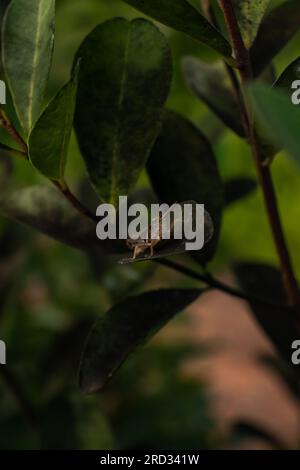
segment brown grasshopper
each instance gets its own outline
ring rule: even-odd
[[[154,247],[161,241],[162,237],[162,222],[163,216],[161,213],[158,221],[154,220],[147,229],[147,238],[140,238],[136,240],[131,239],[127,239],[126,242],[127,247],[131,250],[133,250],[133,254],[131,260],[135,260],[138,256],[145,252],[149,249],[150,252],[149,257],[154,257]]]
[[[173,237],[177,224],[182,224],[185,219],[181,218],[177,218],[171,221],[170,227],[164,227],[163,221],[166,216],[172,210],[172,206],[165,212],[159,214],[159,217],[153,219],[145,231],[145,236],[136,239],[127,238],[126,243],[127,248],[133,251],[132,257],[124,258],[118,261],[122,264],[130,263],[139,259],[150,259],[157,256],[154,250],[159,244],[160,248],[159,254],[166,256],[177,253],[181,253],[185,252],[185,237],[183,236],[182,240],[174,240]],[[205,210],[205,243],[207,243],[212,236],[213,232],[213,224],[211,218]],[[190,204],[195,205],[196,201],[187,201],[179,205]],[[160,246],[163,242],[166,242],[164,246]],[[149,251],[148,257],[146,255],[147,251]],[[164,230],[168,232],[163,233]]]

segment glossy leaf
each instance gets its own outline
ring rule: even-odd
[[[270,2],[270,0],[233,0],[233,5],[234,5],[240,28],[244,41],[246,47],[250,48],[257,34],[258,28]]]
[[[128,4],[136,8],[143,13],[168,26],[176,30],[180,31],[205,44],[226,57],[231,57],[231,47],[225,38],[191,5],[185,0],[123,0]]]
[[[9,157],[13,157],[15,156],[20,158],[24,158],[25,157],[23,153],[20,151],[8,146],[4,144],[0,143],[0,153],[1,157],[5,157],[5,156]]]
[[[55,239],[72,246],[81,247],[93,241],[96,236],[95,231],[95,224],[88,219],[82,216],[60,195],[58,191],[46,186],[32,186],[5,194],[1,194],[0,203],[0,213],[4,216],[11,218],[27,225]]]
[[[251,85],[248,92],[253,105],[254,112],[261,126],[261,128],[265,130],[266,134],[272,141],[288,151],[298,164],[300,164],[300,136],[299,132],[300,114],[300,108],[292,104],[291,99],[281,92],[260,84]]]
[[[297,59],[287,66],[275,83],[273,87],[279,88],[286,92],[287,96],[291,96],[294,90],[293,90],[292,86],[293,82],[297,80],[299,81],[300,79],[300,58],[297,58]]]
[[[293,342],[299,335],[293,312],[290,307],[284,307],[287,303],[286,295],[283,286],[280,272],[276,269],[268,265],[245,263],[241,263],[234,266],[234,271],[241,287],[246,293],[266,300],[270,302],[270,306],[254,301],[249,302],[252,311],[257,321],[276,347],[286,360],[290,363],[292,351],[291,346]],[[278,308],[275,304],[281,305]]]
[[[10,89],[17,114],[24,130],[27,134],[32,129],[41,111],[51,63],[53,49],[54,33],[55,0],[12,0],[6,12],[3,24],[2,43],[2,56],[4,72]]]
[[[52,180],[63,181],[66,162],[69,144],[73,123],[75,109],[78,75],[77,71],[74,77],[63,87],[47,106],[39,118],[30,135],[29,140],[29,154],[31,162],[38,170],[48,178]]]
[[[144,293],[136,297],[127,298],[122,302],[114,306],[102,317],[98,321],[92,330],[88,338],[84,349],[80,366],[80,388],[85,393],[93,393],[101,389],[132,352],[141,344],[152,336],[177,314],[197,299],[201,293],[200,289],[178,290],[163,290]]]
[[[269,12],[265,17],[259,29],[258,34],[251,48],[251,58],[255,76],[259,76],[264,69],[283,48],[293,37],[299,30],[300,26],[300,15],[299,0],[287,0]]]
[[[161,112],[169,92],[171,77],[171,61],[169,48],[166,39],[152,23],[142,19],[131,22],[118,18],[99,25],[84,41],[77,52],[76,60],[81,58],[79,77],[78,95],[75,119],[75,126],[80,148],[86,163],[91,180],[102,201],[116,203],[118,196],[127,194],[134,186],[146,162],[161,125]]]
[[[112,240],[99,240],[96,235],[96,223],[78,212],[57,190],[51,187],[43,186],[33,186],[28,188],[0,194],[0,213],[4,216],[22,223],[56,240],[76,248],[84,250],[98,250],[109,255],[121,255],[127,252],[124,241]]]
[[[206,64],[195,58],[191,57],[185,57],[182,63],[183,71],[186,83],[195,96],[205,103],[225,124],[240,136],[244,137],[244,129],[241,120],[238,105],[228,85],[227,87],[225,70],[222,66],[216,65]]]
[[[10,0],[1,0],[0,5],[0,46],[1,48],[2,38],[2,26],[3,20],[5,13],[6,10],[9,4]],[[1,71],[2,63],[0,65],[0,72]],[[0,62],[2,62],[2,60],[1,58]]]
[[[218,238],[223,204],[223,185],[218,170],[214,154],[210,143],[194,125],[184,118],[168,110],[165,114],[162,131],[154,147],[147,166],[153,187],[160,201],[171,204],[178,201],[193,200],[200,204],[204,204],[213,221],[214,227],[214,237],[199,254],[204,259],[212,256],[214,249],[210,248],[215,245]]]
[[[244,178],[236,178],[229,181],[224,184],[224,189],[225,194],[224,196],[226,208],[236,202],[238,202],[252,193],[257,189],[257,182],[254,180],[246,177]]]

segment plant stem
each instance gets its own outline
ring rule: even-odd
[[[71,204],[73,207],[83,215],[88,218],[95,222],[98,220],[95,214],[94,214],[86,207],[81,203],[71,191],[67,184],[64,182],[63,184],[58,181],[52,180],[52,181],[55,186],[62,194]]]
[[[0,126],[16,141],[23,151],[25,155],[27,155],[28,149],[27,150],[27,145],[26,143],[15,128],[2,108],[0,108]]]
[[[96,216],[77,199],[68,186],[65,182],[63,184],[58,181],[52,180],[52,182],[59,190],[66,199],[70,202],[72,206],[82,214],[87,217],[94,221],[98,221],[97,220]],[[17,131],[11,122],[2,108],[0,108],[0,126],[6,130],[11,136],[20,146],[22,149],[21,155],[28,160],[28,147],[26,143]]]
[[[241,94],[240,100],[243,100],[243,105],[247,111],[249,127],[248,128],[248,137],[262,190],[269,221],[276,249],[280,262],[283,281],[288,297],[289,303],[297,308],[298,315],[300,315],[300,296],[289,253],[287,246],[279,212],[276,194],[269,166],[263,164],[264,159],[256,136],[251,112],[247,109],[244,98]],[[245,47],[233,6],[231,0],[220,0],[226,22],[231,38],[236,60],[242,83],[246,85],[253,79],[253,75],[249,52]]]
[[[216,289],[230,295],[248,302],[254,302],[259,303],[272,308],[278,308],[286,309],[290,308],[286,305],[283,305],[255,296],[250,295],[243,292],[225,284],[214,278],[211,274],[207,273],[203,274],[197,272],[191,269],[176,262],[170,260],[164,259],[156,259],[152,260],[163,266],[174,270],[191,278],[202,282],[211,288]]]
[[[245,130],[245,134],[247,135],[249,126],[247,110],[246,109],[240,84],[235,71],[225,60],[223,62],[230,81],[232,85],[237,103],[242,117],[243,122],[243,126]],[[202,0],[202,7],[208,20],[214,27],[218,29],[218,22],[211,5],[210,0]]]

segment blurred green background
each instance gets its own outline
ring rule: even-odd
[[[177,369],[186,356],[208,353],[204,350],[196,351],[188,345],[165,346],[152,342],[129,361],[102,394],[92,397],[82,397],[77,386],[77,370],[82,346],[92,323],[113,303],[127,295],[155,286],[194,285],[191,281],[168,272],[167,280],[163,270],[146,263],[132,267],[119,267],[105,259],[94,259],[3,218],[0,224],[0,337],[8,344],[8,367],[0,370],[0,449],[48,448],[107,449],[148,448],[157,449],[216,448],[222,443],[208,409],[209,400],[205,385],[181,379]],[[173,54],[174,78],[168,106],[194,121],[213,142],[220,170],[225,181],[235,176],[256,176],[249,151],[244,141],[222,127],[205,106],[195,99],[186,88],[182,77],[180,63],[183,55],[194,55],[209,62],[215,59],[211,51],[186,37],[159,25],[169,38]],[[232,261],[249,259],[277,263],[260,193],[257,191],[225,212],[219,248],[211,268],[220,271],[227,269]],[[138,13],[118,0],[57,0],[57,15],[55,53],[51,77],[50,96],[68,79],[74,54],[82,40],[97,24],[115,16],[136,17]],[[298,276],[300,272],[300,173],[285,153],[277,156],[272,168],[289,246]],[[86,197],[82,182],[85,170],[73,136],[66,175],[74,191]],[[47,184],[25,161],[17,161],[13,170],[13,184],[18,187],[40,182]],[[299,34],[276,59],[276,70],[279,74],[286,65],[298,55],[300,40]],[[147,178],[144,174],[139,184],[141,188],[148,185]],[[184,315],[175,321],[184,322]]]

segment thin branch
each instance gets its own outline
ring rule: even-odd
[[[163,266],[169,268],[187,276],[198,281],[202,282],[211,288],[216,289],[234,297],[244,300],[248,302],[254,302],[259,303],[270,308],[276,308],[289,309],[288,305],[280,304],[276,303],[260,297],[247,294],[239,290],[225,284],[218,280],[208,273],[202,274],[195,271],[176,262],[170,260],[164,259],[156,259],[152,261],[154,261]]]
[[[28,147],[26,143],[19,134],[10,121],[1,107],[0,109],[0,126],[5,129],[18,144],[22,147],[22,151],[11,149],[15,155],[29,160],[28,153]],[[97,220],[96,216],[77,199],[68,186],[64,181],[63,185],[61,182],[55,180],[51,180],[54,185],[61,193],[71,204],[75,209],[85,216],[89,218],[94,221],[98,221]]]
[[[82,214],[87,217],[94,221],[98,221],[97,220],[96,216],[77,199],[68,186],[65,182],[63,184],[58,181],[52,180],[52,182],[55,186],[70,203],[77,210]],[[22,152],[19,152],[19,156],[29,159],[28,154],[28,147],[26,143],[23,139],[19,134],[11,122],[2,108],[0,108],[0,126],[6,130],[11,136],[20,146],[22,148]]]
[[[61,193],[71,204],[73,207],[83,215],[88,218],[95,222],[98,220],[95,214],[94,214],[86,207],[81,203],[71,191],[67,184],[63,182],[63,184],[58,181],[52,180],[52,181],[55,186]]]
[[[279,212],[276,194],[269,166],[263,164],[264,159],[258,142],[253,124],[253,120],[249,109],[247,112],[249,125],[248,136],[261,187],[263,192],[265,206],[267,211],[269,221],[272,232],[275,245],[279,259],[284,283],[290,304],[298,308],[298,316],[300,313],[299,309],[300,305],[300,296],[289,253],[287,246]],[[246,86],[253,78],[253,73],[249,53],[244,44],[235,13],[231,0],[220,0],[221,5],[224,13],[226,23],[230,34],[242,82]],[[244,101],[243,95],[239,98]],[[245,102],[244,103],[245,109],[247,109]]]
[[[243,94],[241,88],[240,83],[237,77],[236,72],[225,60],[223,60],[224,66],[228,75],[230,81],[232,85],[237,103],[241,114],[246,135],[248,135],[250,125],[244,99],[243,98]],[[218,28],[218,22],[215,14],[213,10],[211,5],[210,0],[202,0],[202,7],[204,11],[207,18],[215,28]]]
[[[20,135],[14,126],[11,122],[6,114],[2,108],[0,108],[0,126],[14,139],[24,152],[24,156],[26,156],[28,152],[27,144],[24,140]]]

